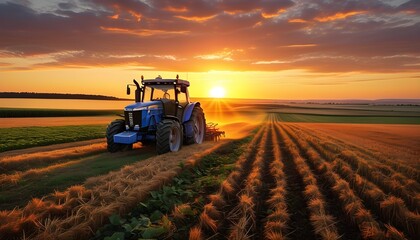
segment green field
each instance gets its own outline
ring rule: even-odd
[[[105,137],[106,127],[105,125],[86,125],[84,126],[67,126],[45,127],[30,127],[8,128],[0,128],[0,135],[2,136],[0,139],[0,152],[2,152],[10,150],[21,149],[38,146],[44,146],[53,144],[71,142],[101,138]]]
[[[0,108],[0,118],[10,118],[33,117],[53,117],[88,116],[107,116],[112,115],[123,114],[123,110],[79,110],[57,109],[43,109],[21,108]]]

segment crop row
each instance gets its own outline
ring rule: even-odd
[[[330,164],[321,158],[319,154],[312,149],[310,147],[307,142],[303,139],[301,135],[299,137],[293,136],[293,131],[286,131],[296,143],[304,152],[308,162],[320,177],[324,181],[327,183],[341,207],[343,212],[351,222],[356,224],[360,232],[363,239],[381,239],[385,238],[385,233],[381,229],[378,223],[370,213],[370,211],[364,206],[363,202],[353,191],[347,181],[343,180],[338,174],[334,172]]]
[[[303,180],[305,187],[303,194],[306,199],[306,203],[310,213],[310,220],[315,232],[321,239],[330,240],[340,238],[338,231],[335,225],[336,221],[334,217],[327,212],[326,207],[325,196],[321,192],[318,187],[318,183],[312,172],[302,157],[300,156],[299,151],[290,139],[286,137],[281,127],[277,125],[277,131],[281,133],[285,139],[283,141],[285,145],[292,157],[300,176]]]
[[[394,180],[399,181],[401,185],[407,185],[410,187],[414,187],[415,191],[420,191],[420,186],[418,182],[420,181],[420,170],[412,167],[405,163],[401,160],[397,159],[390,159],[384,156],[380,153],[376,153],[367,149],[349,143],[330,135],[326,135],[320,132],[300,125],[299,127],[293,127],[298,131],[305,131],[308,135],[317,140],[317,145],[319,145],[333,153],[337,153],[341,152],[350,153],[351,158],[355,158],[352,154],[364,159],[369,160],[369,165],[380,170],[383,174],[388,176],[395,175]],[[339,149],[346,149],[347,151],[342,151]],[[348,151],[349,149],[352,151]]]
[[[359,155],[333,143],[326,144],[325,145],[324,139],[315,138],[312,136],[306,136],[307,142],[323,156],[327,159],[339,159],[350,165],[352,169],[362,175],[367,179],[378,186],[383,191],[387,194],[392,194],[404,200],[408,208],[413,211],[419,211],[420,207],[420,196],[418,192],[420,188],[416,180],[412,179],[409,179],[400,173],[390,170],[383,172],[381,170],[388,167],[375,161],[372,159],[367,160]],[[320,141],[324,142],[322,145]]]
[[[253,223],[250,221],[254,219],[247,218],[247,214],[252,213],[251,209],[255,206],[253,201],[248,195],[239,192],[245,184],[242,180],[251,174],[250,169],[254,162],[255,158],[262,152],[263,142],[267,134],[267,130],[265,126],[258,131],[258,132],[249,144],[248,147],[238,159],[233,170],[220,186],[220,190],[215,194],[209,196],[210,201],[205,207],[200,215],[198,225],[190,229],[190,239],[204,239],[208,236],[211,236],[216,234],[221,235],[229,234],[233,237],[234,235],[238,236],[242,234],[245,236],[248,232],[241,232]],[[236,219],[237,224],[235,229],[228,229],[225,225],[233,219]],[[238,209],[231,209],[233,205],[237,205]],[[241,197],[236,197],[241,194]]]
[[[337,153],[321,146],[314,147],[316,141],[322,141],[295,126],[279,123],[274,119],[268,118],[266,123],[256,135],[245,153],[238,159],[235,170],[221,183],[218,193],[209,196],[210,202],[204,206],[197,223],[190,231],[190,239],[206,239],[210,237],[233,239],[257,239],[263,237],[267,239],[295,239],[304,236],[310,238],[311,234],[296,233],[296,231],[313,231],[313,236],[322,239],[350,239],[358,236],[364,239],[406,239],[406,235],[411,239],[416,239],[418,226],[417,214],[409,210],[397,197],[383,193],[378,187],[367,178],[352,169],[350,164],[338,157],[341,152]],[[380,193],[382,198],[375,202],[370,194]],[[309,215],[302,214],[298,207],[304,207]],[[338,205],[340,212],[332,212],[335,207],[331,205]],[[311,226],[306,223],[297,218],[306,218]],[[399,207],[392,204],[398,199]],[[350,232],[357,228],[358,233]],[[294,204],[298,200],[301,204]]]
[[[418,230],[420,226],[419,223],[420,223],[418,214],[409,210],[406,206],[403,200],[390,194],[385,194],[378,186],[371,182],[366,178],[367,172],[357,169],[356,173],[347,162],[340,158],[341,154],[336,154],[325,148],[320,147],[320,145],[315,143],[313,137],[308,137],[308,134],[300,132],[298,136],[294,135],[295,141],[301,145],[302,149],[306,149],[306,154],[310,159],[313,162],[321,156],[325,159],[323,163],[317,163],[319,164],[323,164],[333,171],[336,179],[334,181],[344,181],[347,185],[351,186],[353,192],[360,197],[362,203],[375,211],[383,222],[393,224],[391,225],[385,225],[387,228],[387,236],[403,236],[401,230],[409,236],[415,239],[419,236]],[[289,128],[289,132],[292,136],[295,131],[294,131]]]

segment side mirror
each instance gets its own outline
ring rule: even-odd
[[[130,95],[131,91],[129,86],[127,84],[127,87],[126,91],[127,95]]]

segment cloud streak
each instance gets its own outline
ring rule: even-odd
[[[385,1],[342,1],[332,4],[328,1],[319,0],[307,1],[300,0],[288,1],[265,0],[259,1],[247,0],[215,1],[193,0],[157,0],[151,1],[129,0],[120,1],[108,0],[76,0],[48,5],[48,11],[39,11],[47,1],[37,1],[37,5],[31,5],[24,1],[1,1],[0,8],[0,51],[13,56],[14,61],[0,53],[0,72],[18,68],[23,69],[104,66],[115,66],[144,67],[172,71],[199,71],[222,70],[257,71],[277,71],[291,69],[304,69],[316,72],[381,72],[418,71],[420,51],[420,9],[418,1],[404,1],[400,4],[389,4]],[[38,58],[44,58],[41,62],[27,61]]]

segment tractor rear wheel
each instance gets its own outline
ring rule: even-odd
[[[180,125],[179,122],[178,122],[174,120],[166,119],[164,120],[158,124],[156,134],[156,149],[158,154],[163,154],[169,152],[175,152],[179,150],[181,148],[182,144],[182,130]]]
[[[193,127],[193,135],[191,136],[187,136],[186,141],[187,144],[191,144],[195,143],[200,144],[203,142],[205,136],[206,128],[206,121],[205,116],[203,110],[200,106],[195,106],[192,113],[191,118],[192,123]]]
[[[116,119],[109,124],[107,128],[106,134],[107,142],[107,147],[108,151],[112,153],[125,150],[129,150],[132,149],[132,144],[125,144],[115,143],[113,138],[115,134],[122,133],[125,129],[125,121],[121,119]]]

